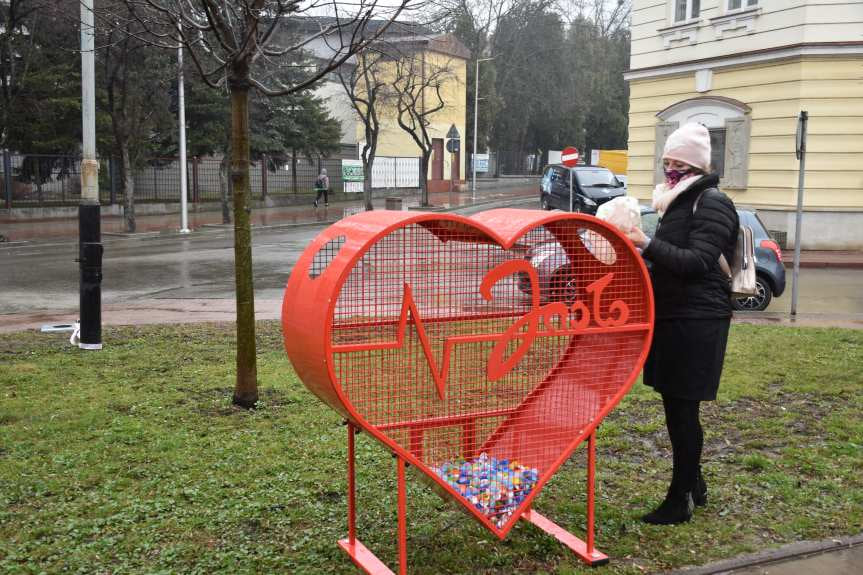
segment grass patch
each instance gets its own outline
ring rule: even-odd
[[[345,429],[339,418],[299,383],[282,349],[278,323],[268,322],[259,325],[261,404],[253,411],[236,410],[230,403],[234,357],[232,327],[213,325],[157,326],[105,330],[106,349],[98,353],[73,350],[62,337],[31,332],[0,336],[0,573],[232,573],[353,574],[358,572],[334,544],[346,531]],[[736,325],[732,330],[719,400],[704,406],[706,477],[710,488],[709,503],[689,524],[672,528],[643,525],[637,518],[662,497],[670,471],[669,447],[657,396],[639,384],[599,428],[597,545],[613,559],[601,573],[643,573],[705,562],[795,541],[858,534],[863,527],[863,331]],[[409,481],[409,560],[412,573],[592,573],[552,539],[527,524],[519,525],[503,543],[417,482]],[[396,565],[395,462],[378,444],[361,434],[357,441],[359,530],[362,540],[390,565]],[[537,500],[537,509],[577,534],[584,530],[584,454],[579,450]]]

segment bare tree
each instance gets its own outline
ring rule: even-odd
[[[237,311],[237,373],[233,402],[239,406],[252,407],[258,399],[249,205],[249,169],[250,159],[248,102],[250,89],[267,96],[287,95],[311,87],[327,74],[370,45],[415,0],[399,0],[385,5],[381,0],[360,0],[351,4],[349,13],[335,0],[140,0],[125,0],[138,22],[144,25],[152,42],[174,50],[179,42],[186,47],[202,79],[213,88],[227,87],[231,98],[231,176],[234,201],[235,265]],[[327,39],[326,48],[310,58],[307,52],[320,46],[322,39]],[[331,17],[311,17],[330,7]]]
[[[14,1],[5,3],[0,2],[0,104],[0,150],[8,145],[10,115],[14,111],[22,80],[27,76],[32,60],[31,55],[36,49],[36,36],[34,28],[39,22],[36,15],[46,7],[39,2],[28,2]]]
[[[363,163],[364,177],[363,191],[365,210],[372,210],[372,171],[376,155],[379,135],[381,128],[381,113],[385,113],[383,108],[392,105],[390,84],[384,73],[383,66],[386,57],[384,53],[375,48],[369,48],[356,56],[353,65],[347,64],[338,70],[338,76],[346,95],[358,118],[363,125],[364,137],[360,155]]]
[[[442,93],[445,83],[457,80],[452,68],[452,59],[448,58],[439,62],[428,60],[426,51],[421,47],[413,48],[405,46],[400,49],[400,56],[393,61],[394,75],[392,87],[396,95],[397,120],[400,127],[409,134],[421,151],[420,170],[421,206],[428,206],[428,168],[433,149],[433,142],[429,130],[434,114],[442,110],[447,104]],[[442,52],[434,52],[436,59],[444,58]]]
[[[154,87],[161,93],[168,92],[173,79],[171,60],[165,52],[155,49],[139,37],[140,27],[129,16],[124,5],[118,1],[100,3],[98,9],[105,12],[103,21],[110,21],[110,26],[97,27],[98,38],[102,48],[96,52],[103,73],[100,78],[110,118],[116,154],[119,159],[119,171],[124,203],[124,216],[127,232],[136,232],[135,203],[135,186],[134,171],[139,168],[143,158],[149,150],[149,139],[158,124],[170,123],[167,102],[165,98],[151,98]]]
[[[628,26],[631,9],[631,0],[557,0],[555,4],[558,12],[564,20],[570,25],[579,20],[587,20],[592,22],[597,28],[602,37],[607,37]]]

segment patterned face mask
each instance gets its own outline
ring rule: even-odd
[[[666,184],[670,187],[676,186],[679,182],[679,181],[691,173],[689,169],[683,171],[679,170],[664,170],[665,180]]]

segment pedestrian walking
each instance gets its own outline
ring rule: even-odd
[[[326,169],[322,168],[318,177],[315,182],[316,196],[314,203],[314,207],[318,207],[319,201],[323,195],[325,206],[328,206],[328,196],[330,184]]]
[[[695,507],[707,504],[707,487],[701,469],[703,431],[699,415],[701,401],[715,400],[722,371],[731,316],[730,283],[719,263],[720,254],[732,262],[739,223],[734,203],[718,189],[719,175],[710,172],[711,145],[708,130],[700,124],[690,123],[682,126],[668,137],[663,151],[664,181],[653,191],[653,205],[662,218],[652,239],[636,227],[628,235],[649,262],[655,302],[655,321],[653,341],[644,367],[643,381],[661,394],[673,456],[672,478],[664,502],[641,519],[650,524],[676,524],[690,520]]]

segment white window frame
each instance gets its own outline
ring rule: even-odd
[[[725,14],[732,14],[749,10],[754,10],[759,8],[759,0],[754,0],[755,3],[750,5],[750,0],[740,0],[740,7],[734,8],[730,7],[733,0],[723,0]]]
[[[700,19],[701,7],[701,0],[670,0],[669,7],[669,21],[672,26],[685,24],[697,21]],[[685,6],[685,18],[678,20],[677,17],[677,6],[679,2],[684,2]],[[699,5],[699,14],[693,16],[692,14],[693,4],[697,1]]]

